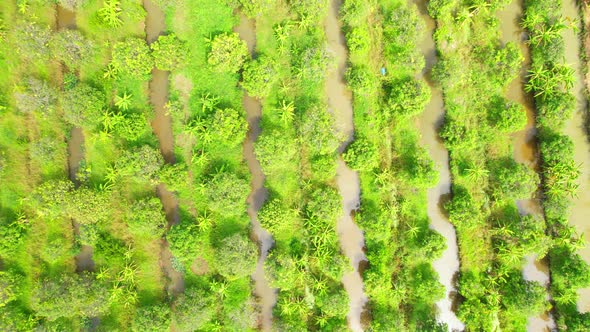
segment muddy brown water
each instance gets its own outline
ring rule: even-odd
[[[587,102],[584,92],[583,83],[582,65],[580,59],[581,41],[578,35],[571,29],[565,29],[563,36],[565,41],[566,63],[572,66],[575,70],[575,82],[573,90],[577,101],[577,106],[573,116],[566,124],[565,132],[572,140],[574,144],[574,159],[577,164],[581,165],[580,170],[579,187],[576,198],[572,199],[572,206],[569,218],[569,222],[576,227],[579,233],[583,233],[585,237],[586,243],[585,247],[579,251],[580,254],[585,261],[590,264],[590,247],[587,242],[590,241],[590,146],[586,130],[584,126],[586,122]],[[573,20],[580,31],[578,8],[575,0],[563,0],[563,13],[566,19]],[[590,288],[587,288],[579,290],[578,310],[582,312],[586,312],[590,311]]]
[[[451,184],[451,177],[449,167],[449,155],[438,133],[440,127],[443,121],[445,112],[441,90],[433,84],[429,77],[430,71],[437,61],[436,50],[433,36],[436,26],[435,22],[428,14],[425,0],[415,1],[426,27],[425,36],[420,45],[421,51],[425,58],[426,65],[421,76],[429,84],[431,91],[431,98],[424,111],[420,116],[418,120],[421,137],[421,144],[427,147],[430,156],[438,166],[439,180],[438,184],[427,191],[428,208],[427,212],[430,219],[430,227],[442,235],[446,240],[447,248],[439,259],[433,262],[433,267],[439,275],[439,281],[444,285],[446,292],[445,297],[436,303],[439,321],[447,324],[450,331],[462,331],[466,326],[458,319],[453,310],[453,296],[456,292],[454,280],[459,270],[460,265],[456,233],[454,227],[448,220],[441,206],[441,200],[450,194]]]
[[[166,111],[166,103],[168,102],[169,80],[169,72],[164,71],[154,68],[152,71],[152,77],[149,83],[149,97],[155,113],[151,124],[154,132],[159,141],[160,149],[166,163],[174,163],[174,141],[171,118]],[[172,261],[173,257],[166,240],[162,238],[161,243],[160,262],[161,268],[168,279],[167,289],[170,294],[177,294],[184,291],[184,281],[182,273],[174,269]],[[164,12],[150,0],[144,0],[143,4],[146,11],[145,28],[147,43],[153,43],[166,30]],[[159,184],[155,190],[162,203],[168,223],[168,227],[178,223],[179,218],[178,201],[172,192],[166,189],[165,185]]]
[[[76,177],[79,170],[80,164],[84,158],[84,147],[85,143],[84,134],[80,127],[73,127],[70,132],[70,137],[67,143],[68,155],[68,172],[70,180],[78,186],[79,182]],[[79,253],[75,258],[77,272],[94,270],[93,251],[93,247],[86,245],[82,245]],[[57,18],[56,23],[58,30],[67,29],[76,29],[76,17],[75,12],[71,11],[60,6],[57,6],[56,11]],[[79,235],[79,224],[74,220],[72,220],[75,234]]]
[[[529,48],[525,43],[526,39],[526,34],[520,26],[520,22],[522,18],[522,1],[514,0],[497,14],[500,21],[501,39],[503,43],[513,42],[518,44],[524,59],[520,75],[508,85],[505,95],[509,100],[523,106],[526,112],[527,120],[525,128],[513,135],[513,158],[518,162],[526,165],[539,172],[539,157],[538,146],[536,138],[535,115],[533,96],[524,92],[524,83],[531,63]],[[548,288],[550,280],[549,271],[546,261],[540,261],[536,255],[528,255],[523,268],[523,276],[526,280],[535,281]],[[555,327],[555,323],[551,314],[547,312],[535,317],[528,317],[527,331],[549,331]],[[541,202],[535,193],[531,199],[517,201],[519,212],[523,215],[535,215],[542,218],[543,212]],[[550,300],[549,293],[546,300]]]
[[[347,167],[340,156],[337,162],[337,185],[342,198],[342,206],[343,212],[337,223],[337,229],[343,253],[350,259],[353,270],[344,274],[342,282],[348,294],[350,302],[348,317],[349,327],[354,331],[362,331],[361,317],[367,300],[364,290],[362,278],[359,272],[359,263],[366,260],[364,252],[364,234],[354,222],[351,215],[353,211],[358,209],[360,202],[360,187],[358,173]],[[352,94],[347,88],[344,78],[344,73],[346,69],[347,52],[346,43],[338,17],[341,0],[332,0],[324,25],[329,49],[335,57],[337,65],[336,69],[329,74],[326,81],[325,92],[328,98],[328,105],[336,120],[337,130],[344,136],[345,140],[339,148],[340,154],[353,139],[354,130],[353,117]]]
[[[253,236],[260,246],[260,255],[256,269],[252,277],[255,284],[255,294],[260,299],[261,315],[260,322],[263,331],[272,331],[272,311],[276,302],[277,294],[277,290],[270,287],[270,285],[264,273],[264,262],[273,243],[272,235],[261,227],[260,223],[257,218],[257,213],[260,208],[267,198],[268,194],[264,186],[265,177],[262,171],[260,164],[256,158],[254,150],[254,143],[260,134],[261,104],[258,100],[244,93],[242,102],[245,110],[249,128],[246,139],[243,146],[243,156],[246,161],[251,174],[251,192],[247,200],[248,206],[248,214],[250,218],[253,230]],[[234,28],[234,32],[238,33],[241,39],[245,41],[248,47],[250,54],[254,53],[256,41],[256,33],[254,21],[250,20],[242,14],[240,17],[240,24]]]

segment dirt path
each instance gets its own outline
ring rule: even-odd
[[[160,149],[166,163],[174,163],[174,138],[173,138],[171,117],[167,115],[165,106],[168,101],[169,81],[169,73],[155,68],[152,71],[152,78],[149,84],[149,93],[150,101],[154,109],[155,115],[151,124],[154,132],[159,141]],[[180,293],[184,291],[184,283],[183,274],[173,268],[172,261],[173,256],[169,249],[169,243],[164,239],[161,240],[160,264],[163,271],[169,280],[167,287],[168,292],[174,294]],[[150,0],[144,0],[143,5],[147,13],[145,23],[146,39],[148,43],[154,42],[165,30],[165,16],[162,10]],[[172,192],[168,191],[163,184],[158,184],[156,192],[162,203],[165,212],[169,227],[179,222],[178,200]]]
[[[572,66],[576,72],[576,79],[573,90],[577,100],[577,106],[573,116],[566,124],[565,132],[572,140],[574,144],[574,159],[577,164],[581,165],[580,171],[579,186],[576,197],[573,202],[569,219],[570,224],[574,225],[580,234],[584,234],[586,242],[590,241],[590,191],[590,144],[588,140],[587,131],[585,127],[586,121],[587,101],[584,92],[582,66],[580,57],[581,41],[577,34],[571,29],[566,29],[564,35],[566,58],[566,63]],[[563,11],[565,18],[575,22],[579,29],[579,22],[575,21],[579,18],[578,12],[578,8],[575,0],[563,0]],[[580,296],[578,302],[578,309],[582,312],[586,312],[590,311],[590,288],[579,290]],[[586,262],[590,264],[590,247],[588,244],[578,252]]]
[[[248,165],[251,175],[251,192],[248,198],[248,214],[250,218],[255,239],[259,242],[260,248],[260,257],[253,277],[255,284],[255,294],[260,298],[261,304],[261,326],[263,331],[272,331],[272,310],[276,302],[276,290],[270,287],[269,283],[265,276],[264,269],[264,262],[267,256],[269,250],[273,244],[272,236],[265,230],[261,226],[257,218],[257,212],[267,198],[268,194],[264,186],[265,177],[257,160],[254,151],[254,143],[260,134],[261,129],[259,124],[261,116],[261,105],[259,101],[249,96],[245,93],[243,97],[243,106],[247,114],[247,121],[249,126],[249,130],[243,148],[243,155]],[[246,43],[251,54],[255,51],[256,35],[254,22],[243,15],[240,18],[240,24],[234,29]]]
[[[460,267],[459,256],[456,233],[453,226],[448,220],[441,206],[441,201],[450,195],[451,187],[451,177],[449,167],[449,154],[438,134],[441,125],[444,119],[444,104],[441,90],[434,85],[430,77],[430,72],[437,60],[435,43],[432,37],[436,27],[435,21],[428,14],[425,0],[415,1],[422,18],[426,24],[426,34],[420,46],[426,61],[426,65],[422,73],[422,78],[427,82],[431,89],[431,98],[424,111],[419,118],[419,127],[421,134],[421,144],[428,148],[430,156],[438,166],[439,176],[439,181],[437,185],[427,191],[428,206],[427,211],[431,222],[430,227],[442,235],[446,240],[447,247],[440,258],[433,262],[433,267],[439,275],[439,281],[444,285],[446,292],[445,297],[436,303],[438,310],[438,320],[447,324],[451,331],[462,331],[466,327],[457,317],[453,309],[454,296],[456,292],[455,279]]]
[[[361,317],[367,298],[365,294],[362,278],[359,272],[359,264],[367,259],[364,253],[364,237],[362,232],[354,222],[351,215],[354,210],[358,209],[360,202],[360,186],[358,174],[347,167],[343,160],[339,157],[337,167],[337,185],[342,197],[343,214],[339,219],[337,225],[341,247],[344,253],[350,260],[354,269],[344,275],[342,281],[350,299],[350,307],[348,316],[349,326],[353,331],[362,331]],[[325,23],[325,31],[329,49],[336,55],[337,69],[328,75],[326,82],[325,91],[328,98],[329,109],[334,113],[338,130],[347,139],[339,148],[340,154],[353,139],[354,132],[352,98],[351,92],[347,89],[344,78],[344,73],[346,69],[347,52],[346,43],[338,17],[341,0],[332,0],[331,4]]]

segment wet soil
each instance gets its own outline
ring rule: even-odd
[[[508,100],[522,105],[526,111],[527,123],[524,129],[513,134],[513,157],[515,161],[524,164],[538,172],[539,168],[539,155],[536,134],[534,101],[532,95],[525,93],[524,88],[527,72],[531,64],[529,48],[525,43],[526,39],[526,33],[520,26],[522,15],[522,2],[515,0],[498,13],[501,30],[501,38],[503,43],[513,42],[518,44],[524,60],[520,75],[510,83],[505,93]],[[523,270],[523,276],[526,280],[535,281],[548,288],[550,280],[549,270],[545,261],[539,261],[537,255],[528,255]],[[552,316],[547,312],[539,316],[528,318],[527,331],[548,331],[556,327]],[[543,210],[540,200],[535,193],[533,198],[516,202],[521,215],[535,215],[543,218]],[[549,293],[546,299],[550,299]]]
[[[579,186],[576,198],[572,199],[572,206],[569,218],[569,222],[576,227],[579,233],[584,234],[587,245],[578,252],[586,262],[590,264],[590,247],[588,243],[590,240],[590,212],[590,144],[588,139],[587,130],[585,127],[587,114],[587,102],[584,90],[582,68],[580,55],[581,45],[581,41],[578,35],[571,29],[566,29],[563,35],[564,37],[566,57],[566,63],[572,66],[576,72],[576,79],[573,90],[577,101],[577,106],[573,116],[566,124],[565,132],[572,140],[574,144],[574,159],[577,165],[581,165],[580,170]],[[563,13],[566,19],[575,23],[580,32],[578,8],[575,0],[563,0]],[[579,291],[578,309],[582,312],[586,312],[590,311],[590,288],[586,288]]]
[[[460,331],[465,329],[464,324],[458,319],[453,310],[453,299],[456,292],[455,277],[459,270],[460,265],[457,241],[455,229],[449,221],[442,208],[441,203],[444,197],[450,195],[451,185],[451,177],[449,167],[449,154],[438,134],[439,129],[444,119],[445,112],[441,90],[433,84],[430,78],[430,71],[437,60],[435,43],[432,37],[436,27],[434,21],[428,14],[425,0],[416,0],[416,4],[422,18],[426,24],[426,35],[420,46],[426,62],[422,77],[429,85],[431,89],[431,98],[424,111],[420,116],[418,120],[421,136],[421,144],[427,147],[430,156],[438,166],[439,178],[438,184],[427,191],[428,209],[428,215],[431,221],[430,227],[442,235],[446,240],[447,248],[439,259],[433,262],[433,267],[439,275],[439,281],[445,286],[446,296],[436,303],[438,310],[438,320],[447,324],[450,331]]]
[[[271,331],[272,327],[272,310],[276,302],[277,290],[270,287],[269,283],[265,276],[264,269],[264,262],[267,256],[269,250],[273,244],[272,235],[262,228],[257,218],[257,212],[267,198],[268,194],[264,186],[265,177],[263,173],[254,151],[254,143],[260,134],[261,104],[257,99],[249,96],[245,93],[242,102],[244,107],[249,128],[246,139],[243,146],[243,156],[246,161],[251,174],[251,192],[247,200],[248,206],[248,214],[250,218],[252,226],[254,239],[259,242],[260,248],[260,255],[256,269],[252,277],[255,284],[255,294],[260,298],[261,316],[261,327],[263,331]],[[243,15],[240,16],[240,24],[234,28],[234,32],[238,33],[241,39],[245,41],[252,56],[255,50],[256,38],[255,23]]]
[[[343,253],[349,258],[353,266],[353,271],[347,272],[343,277],[342,281],[350,300],[350,307],[348,317],[350,329],[354,331],[362,331],[361,317],[367,300],[364,290],[362,278],[359,272],[359,264],[367,259],[364,253],[364,234],[354,222],[351,213],[358,208],[360,203],[360,187],[358,174],[347,167],[343,160],[339,157],[337,167],[337,185],[342,198],[343,213],[337,223],[337,229]],[[325,91],[328,98],[328,105],[336,120],[337,129],[345,139],[339,148],[339,153],[343,152],[346,147],[353,139],[354,132],[352,98],[351,92],[347,89],[344,77],[346,66],[347,54],[346,42],[338,18],[341,0],[332,0],[324,25],[329,49],[336,58],[337,68],[327,76]]]
[[[84,137],[82,129],[79,127],[73,127],[70,132],[70,138],[68,141],[68,161],[69,177],[72,182],[79,184],[76,176],[79,170],[80,164],[84,158]]]
[[[155,68],[152,71],[152,77],[149,83],[149,97],[155,114],[151,124],[154,132],[159,141],[160,149],[166,163],[174,163],[174,141],[171,118],[166,111],[166,103],[168,102],[169,80],[169,73]],[[160,264],[162,270],[169,280],[167,288],[169,294],[177,294],[184,291],[184,285],[183,274],[174,269],[172,260],[173,256],[169,249],[169,243],[164,239],[162,239],[160,249]],[[146,39],[148,43],[154,42],[165,30],[165,16],[162,10],[150,0],[144,0],[143,5],[147,13],[145,21],[145,25]],[[168,227],[178,223],[179,219],[178,204],[177,199],[172,192],[168,191],[164,185],[161,184],[157,186],[156,192],[162,203],[168,223]]]

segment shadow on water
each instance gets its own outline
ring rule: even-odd
[[[272,328],[272,311],[276,302],[277,290],[272,288],[265,276],[264,269],[264,262],[273,243],[272,235],[261,227],[260,223],[257,219],[257,213],[267,198],[268,194],[264,186],[265,177],[263,173],[254,151],[254,143],[260,134],[261,105],[258,100],[244,93],[242,102],[245,110],[249,129],[243,147],[243,156],[246,161],[251,174],[251,192],[248,198],[248,214],[250,218],[252,226],[254,240],[258,241],[260,246],[260,255],[256,269],[252,277],[255,284],[255,294],[260,298],[261,314],[261,327],[263,331],[270,331]],[[246,42],[250,54],[254,53],[256,41],[256,37],[255,22],[242,15],[240,17],[240,24],[234,28],[234,32],[237,32],[242,40]]]

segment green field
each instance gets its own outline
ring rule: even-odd
[[[583,234],[590,231],[590,137],[587,132],[590,7],[580,0],[5,0],[0,1],[0,331],[436,331],[590,331],[590,254]]]

